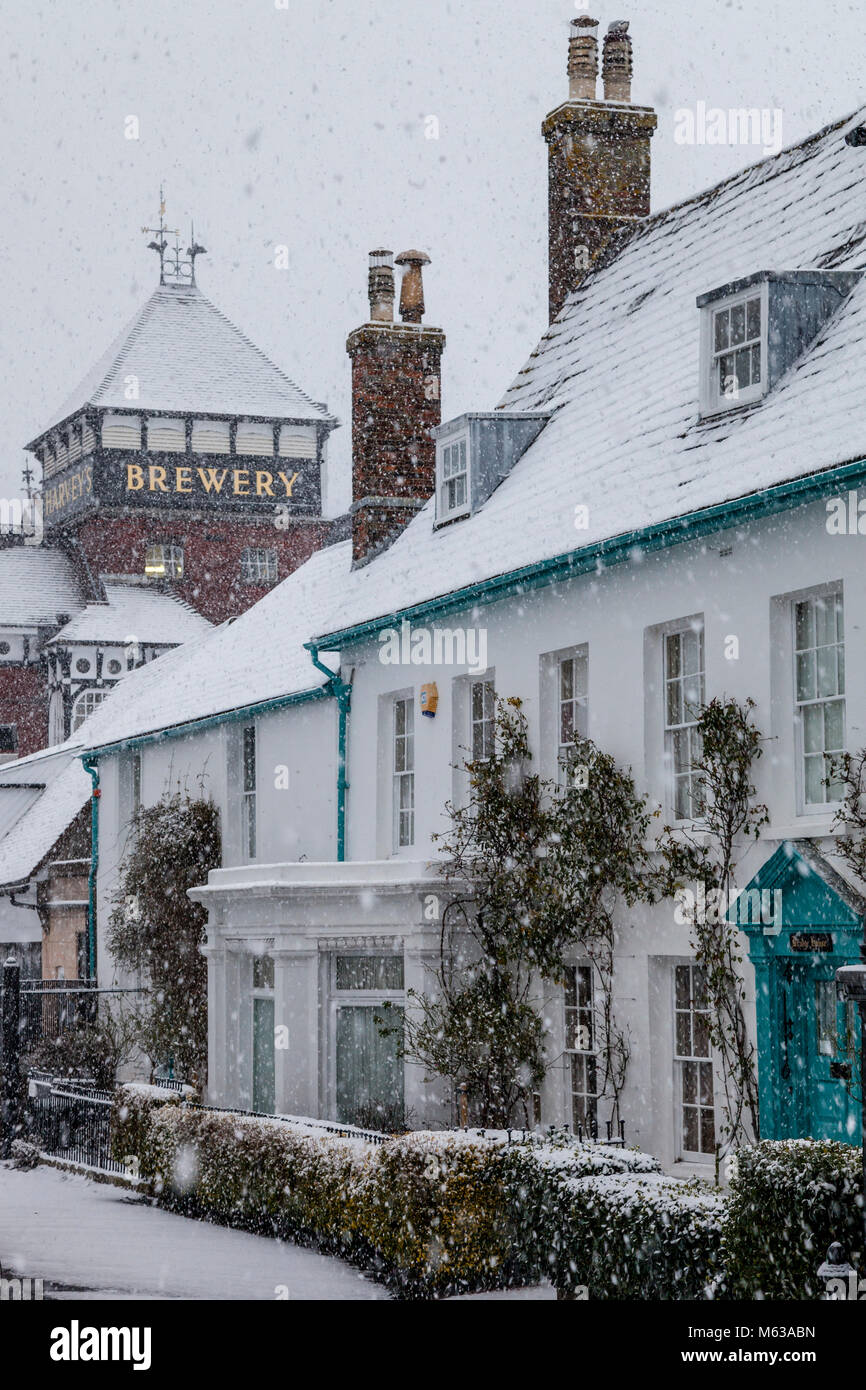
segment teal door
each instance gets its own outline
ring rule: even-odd
[[[854,1010],[836,999],[835,970],[859,959],[866,905],[812,844],[786,841],[769,858],[730,909],[727,917],[745,933],[755,974],[758,1071],[761,1137],[769,1139],[812,1138],[860,1144],[862,1107],[859,1095],[859,1021]]]
[[[837,1000],[835,969],[837,963],[810,958],[777,960],[776,1021],[779,1127],[775,1137],[830,1139],[851,1143],[860,1143],[860,1105],[857,1093],[858,1071],[859,1022],[854,1008]]]
[[[275,1014],[273,997],[253,997],[253,1111],[270,1114],[275,1111]]]
[[[399,1038],[392,1021],[389,1033],[383,1036],[375,1016],[381,1015],[382,1005],[342,1005],[337,1008],[336,1031],[336,1086],[337,1118],[344,1123],[379,1128],[392,1122],[401,1123],[404,1107],[404,1080]],[[391,1013],[402,1018],[403,1009],[391,1005]]]

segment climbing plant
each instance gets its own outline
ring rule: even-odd
[[[165,794],[155,805],[140,808],[132,824],[127,852],[123,858],[109,926],[109,946],[117,962],[126,969],[143,973],[151,986],[147,1004],[139,1013],[142,1046],[154,1064],[171,1063],[184,1079],[204,1079],[207,1054],[207,968],[200,950],[205,938],[206,911],[187,896],[187,889],[206,881],[209,870],[219,866],[221,855],[218,810],[210,800],[179,791]]]
[[[736,896],[735,872],[739,844],[757,838],[769,818],[766,806],[754,800],[753,766],[762,755],[762,736],[752,719],[754,700],[715,699],[700,708],[696,722],[700,753],[694,765],[700,780],[699,817],[691,827],[664,830],[659,843],[670,892],[681,889],[684,880],[703,885],[701,896],[679,892],[679,900],[692,934],[692,946],[705,983],[711,1042],[717,1053],[723,1077],[723,1135],[728,1146],[760,1137],[756,1059],[746,1020],[741,937],[736,922],[728,920],[727,909]]]

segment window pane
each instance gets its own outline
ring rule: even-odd
[[[574,731],[573,704],[570,702],[561,706],[560,735],[560,744],[568,744],[574,742]]]
[[[745,325],[746,317],[745,304],[740,304],[732,307],[731,312],[731,341],[732,345],[742,344],[745,340]]]
[[[690,1028],[690,1017],[688,1013],[677,1011],[676,1016],[676,1055],[688,1057],[692,1054]]]
[[[685,1061],[682,1065],[682,1084],[683,1102],[687,1105],[697,1103],[697,1077],[698,1063]]]
[[[760,298],[752,298],[747,303],[747,340],[752,341],[760,336]]]
[[[796,603],[795,616],[796,638],[796,649],[800,651],[814,645],[814,617],[812,604],[808,602]]]
[[[814,650],[810,651],[798,652],[796,659],[796,674],[797,700],[802,701],[814,699],[816,686],[816,671],[815,654]]]
[[[398,699],[395,703],[395,729],[398,736],[405,732],[406,722],[406,702]]]
[[[736,377],[738,390],[748,388],[751,382],[751,349],[745,348],[737,352],[735,357],[736,367]]]
[[[572,659],[565,659],[560,664],[561,681],[560,694],[562,700],[572,700],[574,692],[574,663]]]
[[[402,955],[369,956],[365,955],[337,956],[336,961],[336,989],[373,990],[401,990],[404,986],[404,965]]]
[[[682,694],[682,688],[679,681],[670,681],[667,685],[667,698],[666,721],[669,727],[683,723]]]
[[[838,700],[829,702],[824,707],[824,749],[829,751],[838,752],[844,748],[845,739],[844,726],[844,701]]]
[[[837,662],[837,689],[839,694],[845,694],[845,665],[844,646],[841,645],[836,648]]]
[[[729,346],[729,310],[722,310],[714,315],[714,350],[717,352]]]
[[[713,1086],[712,1063],[708,1062],[703,1062],[699,1064],[700,1080],[700,1101],[701,1105],[711,1105],[713,1100]]]
[[[698,1112],[692,1107],[686,1107],[683,1111],[683,1145],[684,1149],[695,1152],[699,1152],[698,1119]]]
[[[836,628],[835,601],[831,600],[820,599],[815,601],[816,645],[821,646],[835,642]]]
[[[761,381],[761,348],[759,344],[751,346],[751,384],[756,385],[760,385]]]
[[[680,634],[671,634],[666,639],[666,653],[667,675],[670,680],[677,677],[681,674],[680,665]]]
[[[689,966],[676,966],[675,971],[675,988],[676,1006],[680,1009],[687,1009],[690,1005],[691,990]]]
[[[804,759],[805,769],[805,798],[807,803],[812,804],[822,803],[825,798],[825,790],[823,786],[824,770],[824,761],[821,755],[812,755]]]
[[[712,1109],[702,1109],[700,1113],[701,1117],[701,1144],[700,1153],[712,1153],[715,1148],[715,1132],[714,1113]]]
[[[710,1051],[709,1040],[709,1015],[702,1012],[696,1012],[694,1016],[694,1056],[707,1057]]]
[[[802,712],[803,742],[804,752],[808,754],[824,751],[824,726],[823,707],[819,705],[809,705],[804,708]]]

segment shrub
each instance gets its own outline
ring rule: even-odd
[[[718,1268],[725,1198],[705,1185],[664,1178],[657,1160],[639,1151],[600,1145],[557,1144],[515,1147],[507,1157],[514,1215],[514,1239],[536,1277],[545,1272],[562,1295],[584,1285],[590,1298],[683,1299],[701,1297]]]
[[[111,1125],[111,1141],[112,1155],[119,1163],[132,1156],[140,1159],[145,1148],[152,1116],[156,1108],[166,1105],[179,1105],[183,1099],[191,1094],[191,1088],[185,1088],[183,1093],[173,1089],[137,1083],[125,1083],[115,1089]]]
[[[40,1151],[37,1145],[21,1139],[14,1139],[11,1144],[11,1155],[13,1168],[28,1170],[37,1167],[40,1161]]]
[[[732,1176],[730,1210],[725,1237],[728,1294],[737,1298],[808,1299],[818,1297],[824,1288],[816,1273],[832,1241],[837,1240],[845,1246],[849,1257],[863,1251],[862,1203],[863,1197],[860,1150],[840,1142],[801,1140],[766,1141],[737,1153]]]

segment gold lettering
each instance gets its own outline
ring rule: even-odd
[[[209,494],[212,490],[219,494],[226,477],[228,470],[223,469],[217,478],[218,470],[214,468],[203,469],[199,468],[197,471],[205,489]]]
[[[246,470],[236,470],[233,475],[234,481],[234,486],[233,490],[236,495],[248,495],[249,489],[249,472]],[[244,480],[245,491],[241,492],[240,479]]]
[[[188,467],[176,467],[175,472],[176,477],[175,484],[175,490],[179,493],[188,493],[192,491],[191,482],[191,469]],[[186,483],[186,486],[182,486],[182,482]]]
[[[283,483],[287,497],[291,497],[294,484],[299,476],[299,472],[295,472],[292,476],[291,480],[288,480],[284,472],[278,472],[278,476]]]
[[[148,470],[149,474],[149,492],[158,489],[166,493],[169,489],[165,481],[166,473],[165,466],[150,465]]]
[[[270,472],[257,470],[255,474],[256,480],[256,496],[266,495],[270,497],[274,496],[272,486],[273,480],[273,476]]]
[[[140,465],[132,464],[127,464],[127,490],[129,491],[142,489],[144,484],[143,473],[143,469]]]

